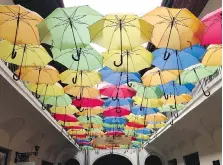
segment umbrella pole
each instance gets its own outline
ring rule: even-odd
[[[167,50],[169,43],[172,31],[174,23],[175,23],[175,19],[173,16],[171,23],[170,32],[168,38],[167,45],[165,50],[164,59],[163,57],[164,60],[168,60],[170,56],[170,53],[167,52]]]
[[[194,67],[193,70],[197,78],[199,85],[200,85],[204,95],[207,97],[210,96],[210,91],[206,91],[206,93],[199,79],[199,77]]]
[[[142,107],[144,96],[145,95],[146,87],[144,86],[143,96],[142,96],[142,100],[140,105],[140,111],[142,111],[144,109]],[[147,101],[148,101],[148,100]],[[147,102],[148,103],[148,102]]]
[[[46,107],[44,105],[45,97],[47,92],[48,84],[47,84],[45,92],[43,101],[42,106],[42,110],[46,110]]]
[[[179,84],[181,85],[182,84],[181,80],[180,71],[179,61],[178,50],[176,50],[176,54],[177,64],[179,77]]]
[[[22,69],[22,66],[24,59],[25,54],[27,46],[25,43],[23,51],[23,55],[20,68],[18,77],[14,72],[13,77],[13,79],[16,81],[20,80],[21,73]]]
[[[177,119],[178,115],[177,106],[176,95],[177,89],[175,85],[175,82],[173,80],[174,93],[174,97],[175,105],[173,106],[176,106],[172,109],[176,109],[176,113],[177,115],[174,114],[174,118],[175,116]],[[172,107],[171,106],[171,108],[172,108]]]
[[[127,55],[126,53],[127,59],[127,85],[130,87],[132,87],[132,85],[133,84],[129,83],[129,75],[128,74],[129,70],[128,66],[129,68],[128,60],[129,62],[129,51],[127,49]]]
[[[162,77],[160,71],[158,71],[161,83],[162,89],[163,89],[164,97],[167,101],[168,98],[168,95],[166,95],[165,90],[163,84]]]
[[[74,84],[76,84],[77,83],[78,73],[80,61],[78,61],[76,72],[75,78],[72,78],[73,85]],[[81,79],[82,77],[82,70],[81,72]]]
[[[39,67],[38,81],[37,79],[37,86],[35,94],[35,96],[38,100],[40,97],[37,93],[38,89],[40,76],[41,70]]]
[[[17,39],[19,27],[20,17],[20,9],[19,7],[18,20],[17,18],[16,32],[14,41],[12,53],[11,57],[13,60],[16,56],[17,52],[15,51],[15,47]]]
[[[122,57],[123,50],[122,45],[123,47],[122,42],[122,21],[120,18],[119,23],[120,35],[120,39],[121,51],[120,60],[120,64],[117,64],[115,60],[114,63],[114,64],[116,67],[120,67],[123,63],[123,55]]]

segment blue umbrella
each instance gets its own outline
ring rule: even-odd
[[[135,131],[137,134],[142,134],[151,135],[152,134],[152,130],[147,128],[142,128],[144,129],[139,129]]]
[[[107,67],[105,67],[98,71],[101,73],[103,81],[110,83],[114,85],[120,85],[130,82],[130,81],[135,82],[141,82],[141,77],[139,73],[133,72],[128,72],[130,73],[124,72],[115,72],[109,68]]]
[[[180,51],[171,49],[167,49],[168,56],[169,57],[165,59],[165,56],[166,48],[162,48],[155,50],[153,53],[155,57],[152,64],[162,70],[184,70],[184,69],[196,64],[200,63],[200,59],[199,61],[200,56],[203,56],[203,52],[200,54],[198,53],[196,54],[191,51],[196,49],[194,48],[190,48],[191,50],[190,52],[188,48],[185,52],[184,50]]]
[[[90,140],[86,139],[76,139],[77,144],[78,143],[85,142],[92,142]]]
[[[122,128],[113,127],[115,128],[104,127],[104,130],[107,131],[124,131],[124,130],[123,126]]]
[[[158,112],[158,109],[156,108],[152,108],[137,106],[135,106],[131,108],[131,112],[136,115],[146,115],[153,114]]]
[[[107,99],[104,103],[104,106],[108,107],[109,106],[125,106],[130,107],[133,102],[134,101],[130,98],[128,98],[122,99],[124,98],[119,98],[115,100],[114,100],[111,98]]]
[[[182,85],[180,85],[176,83],[173,81],[172,81],[168,83],[163,85],[164,86],[159,85],[159,87],[161,90],[165,90],[163,92],[167,95],[177,95],[177,96],[182,94],[189,93],[192,91],[195,86],[195,85],[190,83]]]
[[[123,117],[108,117],[104,118],[104,123],[113,124],[125,124],[127,122],[125,118]]]
[[[198,44],[196,45],[194,45],[185,49],[184,48],[184,52],[185,52],[189,53],[195,57],[200,61],[202,60],[206,52],[206,49],[202,46]]]

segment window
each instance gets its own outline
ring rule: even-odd
[[[199,156],[198,152],[194,153],[193,153],[189,155],[187,155],[183,157],[184,159],[184,161],[185,165],[200,165]]]
[[[168,165],[177,165],[177,159],[173,159],[169,161],[168,160]]]
[[[219,160],[215,160],[214,162],[213,160],[213,165],[220,165],[220,161]]]
[[[7,165],[8,152],[10,152],[6,149],[0,148],[0,165]]]

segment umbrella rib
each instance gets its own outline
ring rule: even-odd
[[[129,36],[127,31],[125,27],[123,27],[124,31],[125,31],[130,45],[131,49],[133,49],[130,41],[130,36]]]
[[[180,45],[180,50],[181,48],[181,40],[179,32],[179,30],[176,24],[174,24],[174,26],[178,34],[179,43]],[[181,65],[181,67],[182,67],[182,66]]]
[[[13,15],[14,13],[14,16],[18,16],[18,13],[18,12],[13,9],[8,7],[9,6],[5,6]],[[20,8],[20,7],[19,6],[19,8]],[[17,14],[17,15],[16,15],[16,14]]]
[[[160,44],[164,36],[164,35],[169,27],[172,25],[170,24],[168,24],[168,26],[166,28],[159,41],[158,46],[158,48]]]
[[[73,24],[73,21],[72,24],[73,26],[70,28],[74,28],[79,37],[80,41],[81,39],[82,45],[84,48],[84,43],[81,36],[80,35],[77,29]]]
[[[65,32],[69,26],[69,24],[67,23],[63,31],[61,40],[60,45],[60,50],[61,50],[63,42],[63,40]]]
[[[9,21],[12,21],[17,20],[15,16],[15,18],[11,17],[10,19],[6,20],[0,24],[0,26]],[[13,18],[13,19],[12,20],[12,18]]]
[[[20,20],[30,26],[35,36],[37,42],[38,42],[38,38],[32,26],[28,21],[26,23],[24,20]]]

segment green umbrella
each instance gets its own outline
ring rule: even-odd
[[[202,83],[199,81],[207,77],[212,75],[216,72],[219,67],[217,66],[205,66],[200,64],[194,67],[190,68],[189,68],[182,72],[180,76],[181,78],[181,83],[184,84],[190,83],[194,83],[198,82],[200,85],[204,95],[209,97],[210,93],[209,91],[205,92],[204,88],[202,87]],[[175,81],[178,83],[179,83],[179,78]]]
[[[124,128],[124,124],[113,124],[103,123],[103,127],[112,128]]]
[[[82,145],[81,150],[94,150],[94,148],[90,146],[83,146]]]
[[[55,9],[45,20],[38,25],[38,26],[41,42],[49,43],[51,39],[53,42],[53,46],[54,46],[61,50],[66,49],[72,48],[76,48],[78,53],[78,48],[84,47],[90,43],[90,36],[88,28],[90,25],[96,22],[102,18],[102,15],[88,6],[77,6],[79,7],[59,8]]]
[[[135,136],[135,131],[133,130],[124,130],[125,135],[130,136]]]
[[[103,60],[103,58],[100,53],[99,53],[94,49],[90,46],[88,46],[84,48],[81,48],[79,59],[80,60],[76,60],[77,57],[78,59],[78,55],[75,50],[76,50],[76,48],[63,50],[61,52],[60,50],[56,48],[52,48],[53,58],[56,61],[62,64],[68,68],[72,70],[85,70],[90,71],[102,68]]]
[[[136,95],[143,98],[148,99],[152,99],[159,98],[163,96],[163,93],[161,89],[157,86],[151,87],[147,87],[140,83],[134,82],[130,82],[132,88],[137,91]]]
[[[71,104],[72,102],[72,100],[70,96],[66,94],[65,94],[61,96],[44,96],[46,97],[42,96],[38,99],[43,103],[55,106],[66,106]]]
[[[89,124],[87,123],[94,124],[102,124],[103,122],[101,117],[96,115],[92,116],[88,116],[90,117],[84,116],[82,116],[78,117],[78,121],[81,123],[85,123]]]
[[[159,109],[159,112],[170,112],[178,110],[183,110],[184,109],[184,105],[182,104],[177,104],[175,109],[175,105],[165,105],[161,107],[157,108]]]

